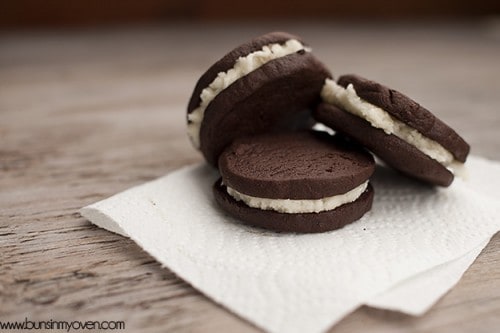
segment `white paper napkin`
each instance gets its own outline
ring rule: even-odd
[[[467,269],[474,261],[488,243],[489,239],[472,250],[463,256],[451,261],[437,266],[427,271],[418,274],[397,284],[386,291],[365,302],[365,304],[374,307],[402,312],[416,316],[424,314],[435,302],[456,284]]]
[[[500,164],[475,157],[469,157],[470,181],[456,180],[449,189],[433,189],[404,178],[386,168],[378,168],[373,183],[376,191],[373,209],[360,220],[337,231],[310,235],[278,234],[244,226],[221,211],[212,199],[211,186],[218,176],[214,170],[202,165],[190,166],[82,209],[81,214],[97,225],[129,237],[159,261],[216,302],[270,332],[322,332],[362,304],[366,304],[418,314],[423,312],[456,283],[493,234],[500,230],[498,179]]]

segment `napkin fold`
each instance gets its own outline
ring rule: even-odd
[[[358,221],[339,230],[321,234],[279,234],[242,225],[219,209],[213,199],[211,188],[218,176],[216,171],[204,165],[194,165],[182,168],[158,179],[133,188],[82,209],[81,214],[96,225],[130,238],[156,259],[214,301],[269,332],[323,332],[361,305],[366,304],[416,315],[422,314],[456,283],[495,233],[500,229],[499,207],[500,195],[500,180],[493,176],[500,174],[500,163],[472,156],[468,160],[469,181],[456,180],[449,189],[431,188],[403,177],[387,168],[378,167],[372,181],[376,192],[372,210]]]

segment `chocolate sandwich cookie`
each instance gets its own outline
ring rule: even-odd
[[[367,179],[373,174],[375,164],[372,156],[361,147],[348,142],[339,137],[320,132],[299,132],[263,134],[258,136],[239,138],[223,151],[219,159],[219,169],[222,177],[214,185],[213,189],[216,200],[223,209],[247,224],[276,231],[307,233],[323,232],[340,228],[360,218],[371,209],[373,198],[373,190]]]
[[[281,32],[274,32],[256,38],[234,49],[208,69],[198,81],[189,102],[187,118],[188,124],[188,134],[194,146],[201,151],[208,162],[216,167],[217,160],[223,149],[237,137],[272,131],[278,129],[295,127],[300,122],[294,121],[295,117],[302,120],[320,103],[320,91],[325,79],[331,76],[325,66],[314,57],[299,37]]]
[[[460,173],[463,169],[463,164],[466,160],[470,147],[457,133],[426,109],[408,97],[399,92],[374,82],[355,75],[346,75],[340,77],[337,82],[327,79],[322,91],[323,102],[315,112],[315,118],[331,128],[352,138],[369,149],[389,165],[407,175],[434,185],[449,186],[454,178],[454,174]]]

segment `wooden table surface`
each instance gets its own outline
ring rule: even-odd
[[[0,33],[0,320],[124,320],[128,331],[155,332],[254,332],[259,330],[209,300],[155,261],[131,241],[93,226],[76,212],[82,207],[201,159],[191,147],[185,133],[185,106],[198,76],[227,50],[250,37],[272,30],[281,29],[302,35],[336,75],[353,72],[381,81],[411,95],[451,125],[471,143],[474,154],[500,160],[500,25],[493,21],[467,23],[396,25],[309,23],[198,25],[173,24],[165,26],[100,30]],[[417,318],[397,313],[363,307],[341,321],[331,332],[491,332],[500,329],[500,236],[496,235],[457,285],[423,317]]]

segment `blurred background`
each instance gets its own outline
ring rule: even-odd
[[[172,20],[207,21],[223,20],[288,19],[318,19],[339,20],[358,19],[381,20],[424,19],[468,19],[498,14],[500,10],[500,2],[496,0],[479,0],[475,1],[453,0],[407,0],[403,1],[381,0],[377,1],[363,0],[352,1],[328,0],[309,0],[305,1],[293,0],[286,1],[272,0],[237,1],[224,0],[220,1],[186,0],[109,0],[105,1],[93,0],[46,0],[42,1],[32,0],[5,0],[0,6],[0,23],[2,27],[15,28],[42,27],[67,27],[135,23],[166,22]]]

